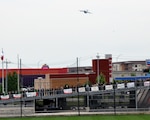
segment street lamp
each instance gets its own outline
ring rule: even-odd
[[[44,61],[43,60],[39,60],[37,64],[37,65],[39,69],[40,62]]]
[[[99,59],[100,57],[98,52],[96,58],[97,56],[97,78],[98,82],[97,80],[98,84],[99,84]]]

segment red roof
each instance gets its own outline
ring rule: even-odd
[[[43,75],[48,74],[64,74],[68,72],[68,68],[55,68],[43,69],[31,68],[29,69],[21,69],[20,71],[22,75],[42,75],[45,74]],[[14,72],[18,73],[19,69],[7,69],[7,73],[13,73]],[[0,69],[0,78],[2,78],[2,69]],[[4,69],[4,76],[6,72],[6,69]]]

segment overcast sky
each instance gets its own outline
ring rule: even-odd
[[[91,60],[96,58],[97,53],[99,52],[100,58],[104,58],[105,54],[112,54],[114,62],[118,61],[137,60],[144,60],[150,58],[150,0],[0,0],[0,49],[4,51],[4,58],[11,62],[7,67],[17,67],[17,54],[22,61],[22,67],[33,68],[41,67],[40,66],[45,63],[49,65],[49,67],[69,67],[76,66],[76,58],[79,57],[79,66],[86,66],[84,65],[92,66]],[[79,10],[84,10],[88,9],[93,14],[85,14]]]

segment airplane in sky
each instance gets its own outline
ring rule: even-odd
[[[82,12],[86,14],[90,14],[92,13],[87,10],[80,10],[80,12]]]

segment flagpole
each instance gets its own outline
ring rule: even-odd
[[[2,58],[2,93],[4,93],[4,62]]]
[[[7,72],[8,62],[6,58],[6,72],[4,73],[6,73],[5,86],[5,92],[7,95],[8,89],[8,79]]]

